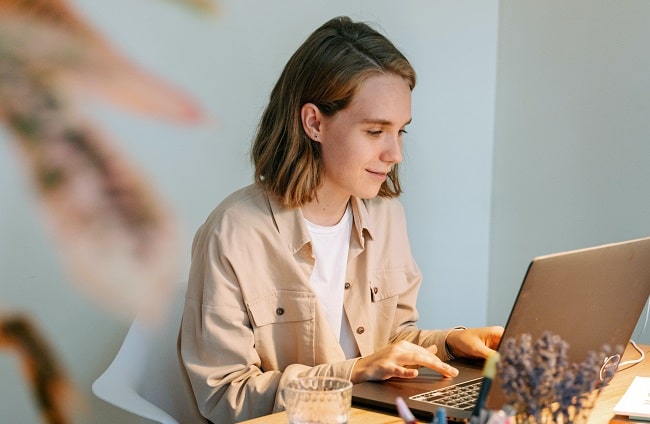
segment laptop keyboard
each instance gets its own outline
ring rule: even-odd
[[[478,394],[481,386],[482,378],[471,380],[465,382],[439,389],[415,395],[410,397],[411,400],[425,402],[441,406],[466,410],[472,410],[477,402]]]

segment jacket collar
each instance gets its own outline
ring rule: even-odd
[[[274,196],[267,192],[266,194],[268,201],[271,213],[279,233],[294,254],[300,250],[306,244],[312,241],[304,220],[301,208],[290,208],[285,206]],[[351,204],[353,216],[353,232],[355,236],[353,240],[353,245],[363,250],[365,246],[365,233],[372,240],[375,229],[369,215],[366,202],[356,197],[351,196]]]

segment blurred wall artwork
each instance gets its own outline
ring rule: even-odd
[[[133,63],[115,49],[64,0],[0,0],[0,123],[10,136],[16,156],[33,188],[35,204],[39,209],[70,282],[91,301],[122,319],[130,319],[138,311],[155,320],[158,311],[168,300],[176,284],[179,243],[175,218],[155,188],[91,119],[83,113],[82,101],[100,99],[145,117],[192,125],[202,123],[202,110],[193,99]],[[68,423],[77,407],[83,406],[83,401],[66,377],[64,367],[35,320],[23,311],[5,311],[7,300],[0,307],[0,349],[18,356],[37,408],[45,423]],[[205,14],[214,14],[216,7],[210,0],[174,0]]]

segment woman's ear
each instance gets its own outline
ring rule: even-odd
[[[322,115],[320,111],[317,106],[312,103],[307,103],[302,106],[301,111],[301,119],[303,128],[307,135],[313,140],[320,143],[319,134],[320,136],[320,128]]]

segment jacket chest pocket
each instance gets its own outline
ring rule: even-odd
[[[295,323],[314,319],[316,299],[313,293],[305,292],[278,290],[247,303],[247,307],[253,323],[255,327],[262,327],[272,324]]]
[[[407,286],[407,280],[404,272],[384,272],[376,274],[374,279],[370,281],[370,300],[371,298],[370,311],[375,322],[381,323],[381,326],[376,329],[377,335],[382,340],[387,339],[393,334],[395,325],[395,317],[398,307],[399,295]]]
[[[372,304],[395,298],[403,291],[407,288],[408,281],[407,283],[406,275],[402,272],[380,272],[370,282],[370,292],[371,300]]]
[[[255,348],[259,355],[262,362],[262,370],[282,370],[288,365],[294,363],[303,363],[310,364],[314,362],[316,298],[315,294],[307,292],[277,290],[247,303],[248,311],[252,322],[255,341]]]

